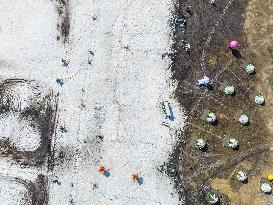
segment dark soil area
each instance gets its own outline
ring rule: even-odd
[[[191,1],[179,1],[176,8],[178,18],[185,17],[187,22],[186,28],[176,27],[174,31],[174,51],[172,69],[174,79],[178,81],[176,96],[182,106],[186,109],[187,119],[187,126],[182,140],[174,154],[172,165],[179,166],[179,180],[177,180],[177,188],[181,190],[181,195],[185,197],[186,205],[197,205],[206,204],[204,200],[206,192],[210,190],[210,179],[215,178],[227,178],[241,162],[249,164],[248,171],[250,175],[256,173],[259,167],[266,163],[266,152],[271,145],[267,145],[268,131],[260,116],[259,110],[264,108],[256,106],[251,96],[256,90],[257,79],[255,75],[248,76],[243,69],[243,61],[255,58],[255,54],[250,49],[256,45],[247,45],[243,28],[244,20],[242,16],[248,0],[237,1],[231,0],[216,1],[216,7],[212,6],[207,0]],[[233,150],[222,146],[225,133],[231,135],[239,141],[239,150]],[[205,109],[212,111],[218,118],[218,125],[211,125],[199,119]],[[204,152],[192,148],[191,141],[199,136],[208,141],[208,150]],[[249,115],[250,122],[249,126],[243,126],[234,119],[235,114],[241,110]],[[226,81],[233,85],[236,93],[234,96],[227,96],[218,88]],[[212,81],[212,89],[202,88],[197,85],[197,80],[202,78],[205,73]],[[228,46],[231,40],[239,41],[238,53],[232,53]],[[191,44],[191,52],[187,53],[184,48],[186,43]],[[221,204],[229,204],[229,199],[223,195]],[[185,11],[191,5],[190,12]],[[239,52],[241,58],[237,57]]]

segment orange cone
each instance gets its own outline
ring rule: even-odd
[[[132,173],[132,178],[134,182],[138,181],[139,179],[139,174],[135,173],[133,175]]]
[[[106,170],[105,166],[102,166],[102,165],[98,167],[98,171],[100,174],[104,174],[104,173]]]

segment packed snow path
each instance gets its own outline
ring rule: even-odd
[[[4,11],[1,17],[5,20],[1,29],[1,47],[0,52],[2,59],[6,66],[1,68],[2,78],[31,78],[45,83],[59,93],[58,124],[66,127],[68,132],[64,133],[58,132],[54,140],[56,153],[62,151],[65,155],[64,161],[56,165],[48,174],[50,182],[57,179],[60,183],[51,183],[49,189],[49,204],[75,204],[79,205],[94,204],[107,204],[111,205],[132,204],[145,204],[150,205],[157,204],[172,205],[179,204],[178,197],[173,183],[165,173],[159,172],[160,166],[167,162],[170,154],[176,142],[175,130],[183,127],[183,114],[180,107],[170,97],[171,93],[169,68],[170,59],[161,56],[170,51],[172,30],[169,26],[173,4],[171,0],[156,2],[140,0],[136,1],[114,0],[105,1],[101,0],[71,0],[68,6],[70,22],[70,28],[69,39],[65,45],[56,40],[57,32],[56,26],[59,18],[54,3],[50,1],[30,1],[24,3],[13,0],[0,2],[0,9]],[[164,100],[170,101],[176,119],[169,122],[170,128],[162,125],[165,120],[161,105]],[[97,173],[98,165],[105,165],[109,170],[110,176],[106,177]],[[135,172],[139,173],[144,180],[142,185],[133,182],[131,176]],[[64,79],[64,85],[60,86],[56,82],[57,78]],[[68,66],[62,66],[62,59],[68,60]],[[37,171],[46,172],[46,168]]]

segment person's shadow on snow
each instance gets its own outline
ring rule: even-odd
[[[138,184],[141,185],[142,185],[144,181],[143,177],[140,177],[137,181]]]
[[[109,171],[105,171],[103,174],[104,176],[109,177],[110,176],[110,172]]]

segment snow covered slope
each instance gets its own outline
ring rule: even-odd
[[[173,2],[169,0],[161,2],[138,0],[71,0],[69,4],[70,31],[69,39],[65,45],[56,40],[57,32],[58,15],[56,9],[57,2],[38,0],[30,0],[25,2],[14,0],[0,2],[2,24],[0,34],[0,69],[2,78],[20,78],[33,79],[45,83],[59,93],[59,125],[65,126],[68,132],[64,133],[58,132],[54,139],[56,153],[63,151],[66,157],[64,161],[54,167],[53,171],[48,173],[49,181],[57,180],[61,183],[50,183],[49,192],[49,204],[75,204],[79,205],[100,204],[119,205],[123,204],[138,205],[168,204],[172,205],[179,204],[178,197],[173,183],[166,174],[158,171],[161,165],[167,162],[170,154],[177,140],[174,134],[176,129],[182,129],[184,125],[183,113],[177,102],[171,97],[173,89],[171,85],[169,69],[170,59],[161,56],[170,51],[171,43],[171,30],[169,24]],[[166,121],[161,102],[166,100],[170,103],[175,117],[174,121],[168,121],[169,127],[163,126],[162,122]],[[110,176],[106,177],[98,173],[97,169],[99,165],[105,165],[109,170]],[[131,175],[136,172],[144,178],[142,186],[133,182]],[[55,81],[59,78],[64,79],[64,85],[60,86]],[[62,58],[70,62],[66,68],[62,64]],[[45,168],[37,169],[37,173],[44,172]]]

